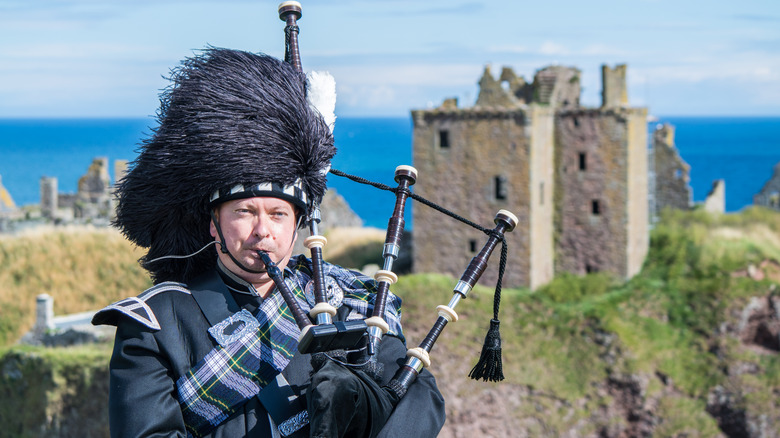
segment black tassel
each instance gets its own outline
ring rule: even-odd
[[[501,339],[499,329],[500,320],[496,319],[491,319],[490,324],[490,328],[486,336],[479,361],[469,373],[469,377],[475,380],[480,380],[498,382],[504,379],[502,366]]]
[[[502,237],[501,257],[499,267],[498,278],[494,295],[493,312],[493,317],[490,322],[490,327],[486,336],[479,361],[469,373],[469,377],[475,380],[480,380],[497,382],[504,380],[503,370],[502,365],[501,340],[499,328],[500,322],[498,318],[501,297],[502,281],[507,259],[507,249],[506,240]]]

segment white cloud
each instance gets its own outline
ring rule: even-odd
[[[524,45],[501,45],[499,46],[488,46],[484,51],[491,53],[501,53],[518,54],[529,53],[530,49]]]
[[[551,41],[544,41],[541,45],[538,52],[544,55],[560,56],[569,54],[569,50],[562,45]]]
[[[483,66],[472,64],[403,64],[399,65],[363,65],[341,66],[330,69],[331,74],[336,78],[337,84],[349,84],[350,86],[381,85],[410,86],[416,87],[435,86],[458,86],[475,84],[482,72]]]

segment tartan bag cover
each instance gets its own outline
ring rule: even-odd
[[[258,323],[255,330],[247,330],[238,338],[226,345],[218,345],[176,382],[178,397],[188,434],[197,437],[205,436],[241,407],[248,400],[255,396],[285,368],[296,352],[300,331],[280,293],[273,293],[264,300],[255,316]],[[376,284],[373,278],[326,263],[323,270],[326,277],[332,277],[343,290],[343,304],[351,308],[346,320],[363,319],[372,312]],[[285,271],[285,279],[304,310],[309,311],[314,303],[308,302],[304,290],[312,275],[309,260],[302,256],[292,258]],[[400,321],[401,299],[390,293],[385,317],[390,327],[389,335],[403,338]]]

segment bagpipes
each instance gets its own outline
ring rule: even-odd
[[[454,309],[462,299],[466,298],[487,267],[489,259],[498,242],[502,243],[501,257],[494,301],[493,316],[480,359],[469,375],[474,379],[497,381],[503,380],[498,314],[502,278],[506,261],[506,241],[503,234],[513,230],[519,221],[510,211],[499,210],[495,217],[493,229],[485,229],[411,192],[410,188],[417,180],[417,170],[405,165],[396,168],[394,177],[397,187],[390,187],[331,169],[331,174],[393,192],[396,197],[393,213],[389,220],[383,250],[383,266],[374,276],[377,286],[372,313],[366,320],[334,321],[337,309],[328,303],[323,268],[322,249],[328,240],[319,234],[320,215],[318,206],[313,204],[307,219],[311,235],[304,242],[311,252],[315,304],[307,316],[284,281],[280,270],[264,252],[258,252],[302,332],[298,340],[298,351],[321,357],[335,350],[355,350],[364,342],[366,360],[362,365],[375,363],[382,339],[389,329],[385,316],[390,286],[399,279],[392,269],[399,254],[404,225],[405,202],[411,198],[480,230],[488,235],[487,241],[479,253],[474,257],[453,289],[453,295],[448,304],[437,306],[437,320],[420,345],[407,351],[408,358],[389,383],[381,387],[382,398],[381,403],[390,406],[390,411],[406,394],[424,368],[430,366],[430,352],[446,325],[459,319]],[[298,20],[303,15],[300,3],[288,0],[279,6],[279,18],[285,22],[285,60],[303,73],[298,48]],[[312,428],[319,428],[318,409],[308,400]],[[321,362],[313,368],[317,371],[323,366]],[[374,420],[381,426],[385,419]],[[379,430],[375,423],[371,430]]]

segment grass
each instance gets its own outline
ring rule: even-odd
[[[47,294],[53,297],[55,316],[96,310],[119,299],[136,295],[151,285],[149,278],[136,261],[144,254],[114,230],[82,227],[63,229],[44,229],[15,236],[0,236],[0,308],[2,312],[0,319],[0,346],[11,344],[32,327],[34,323],[36,297],[40,294]]]
[[[548,396],[545,425],[561,432],[588,422],[588,416],[613,400],[600,389],[609,376],[630,375],[646,376],[646,397],[656,399],[658,420],[655,436],[717,436],[717,426],[705,410],[708,392],[718,386],[734,390],[747,413],[779,415],[775,400],[780,390],[780,359],[777,354],[747,349],[736,337],[723,334],[724,327],[734,327],[749,299],[775,293],[780,274],[780,213],[754,207],[738,214],[713,216],[702,211],[686,212],[666,211],[652,231],[650,249],[642,271],[629,281],[619,281],[601,273],[580,277],[564,274],[538,290],[504,289],[501,304],[501,326],[505,385],[518,385]],[[0,239],[0,305],[4,312],[0,322],[0,340],[4,346],[14,342],[31,323],[36,294],[47,292],[54,296],[56,314],[93,310],[122,297],[136,294],[148,286],[148,279],[135,262],[142,254],[119,235],[107,230],[80,230]],[[467,383],[465,375],[477,360],[492,314],[493,288],[478,285],[457,308],[459,322],[448,324],[432,352],[433,371],[443,383],[451,379]],[[436,305],[449,303],[456,280],[440,274],[415,274],[402,276],[392,290],[402,298],[405,330],[409,346],[417,346],[436,319]],[[348,232],[331,240],[344,242],[342,248],[331,245],[325,259],[356,268],[372,260],[381,260],[382,233]],[[470,397],[480,384],[461,383],[456,391],[445,396]],[[745,273],[751,264],[764,278],[750,277]],[[737,374],[732,370],[747,366],[759,371]]]
[[[18,346],[9,349],[0,349],[0,367],[4,371],[0,376],[0,409],[0,436],[12,436],[21,438],[43,436],[44,428],[52,436],[77,436],[91,437],[108,436],[105,402],[108,391],[108,359],[111,346],[104,345],[48,349],[47,348]]]

